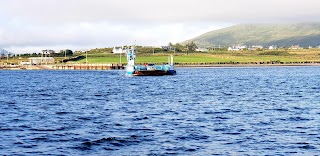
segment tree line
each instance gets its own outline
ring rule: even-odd
[[[72,50],[68,49],[64,50],[60,50],[57,54],[56,52],[50,53],[41,53],[43,52],[37,53],[31,53],[19,54],[20,57],[42,57],[40,56],[46,57],[44,56],[51,57],[60,57],[69,56],[73,56],[73,54],[74,54]]]

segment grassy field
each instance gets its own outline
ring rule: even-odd
[[[188,55],[185,53],[176,53],[174,56],[174,62],[181,64],[206,63],[210,64],[223,63],[248,63],[271,62],[281,62],[285,63],[292,62],[320,62],[320,50],[313,50],[279,51],[271,51],[266,50],[262,51],[242,51],[238,52],[222,51],[218,51],[206,53],[189,53]],[[158,53],[154,54],[150,53],[137,53],[136,63],[141,63],[139,64],[148,63],[164,63],[168,62],[168,56],[172,55],[172,53]],[[88,54],[88,63],[120,63],[120,54],[100,53],[96,54]],[[28,61],[28,58],[9,58],[9,63],[18,64],[22,61]],[[85,58],[77,61],[69,63],[85,63],[86,59]],[[126,55],[122,55],[121,59],[121,63],[126,63]],[[62,57],[56,57],[54,62],[59,62],[65,58]],[[5,63],[8,61],[5,59],[0,59],[0,65]],[[85,56],[85,54],[82,55]]]
[[[285,62],[283,63],[292,62],[316,62],[320,61],[320,51],[302,50],[298,51],[264,51],[260,52],[254,51],[230,52],[226,51],[222,52],[210,53],[189,53],[188,55],[184,53],[174,54],[174,62],[177,63],[187,63],[185,64],[192,63],[229,63],[236,62],[243,63],[266,62]],[[168,56],[171,55],[167,53],[147,54],[143,54],[137,53],[136,63],[164,63],[168,62]],[[88,56],[88,63],[120,63],[120,55],[110,54],[92,54]],[[126,56],[122,54],[121,63],[126,63]],[[84,59],[80,60],[75,63],[84,63],[87,61]]]

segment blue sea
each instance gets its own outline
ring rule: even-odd
[[[235,68],[178,68],[176,76],[144,77],[125,77],[125,71],[120,70],[98,71],[47,71],[43,70],[35,71],[0,71],[1,84],[0,89],[0,155],[116,155],[187,155],[320,155],[320,67],[237,67]]]

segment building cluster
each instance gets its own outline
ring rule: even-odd
[[[291,45],[293,46],[289,47],[289,49],[294,50],[304,49],[298,45]]]
[[[265,47],[261,45],[249,45],[251,46],[243,45],[234,45],[229,47],[218,45],[220,46],[204,47],[199,47],[194,51],[201,52],[208,52],[212,50],[213,51],[217,49],[223,49],[227,48],[228,51],[243,51],[247,50],[249,51],[268,50],[276,50],[280,48],[276,45],[272,45]],[[125,49],[127,48],[121,47],[114,47],[112,52],[115,54],[125,53]],[[156,48],[160,48],[165,51],[174,51],[175,49],[175,47],[171,46],[162,46]],[[301,47],[298,45],[293,45],[291,46],[286,48],[294,50],[303,49],[303,47]],[[308,48],[310,49],[315,48],[320,49],[320,45],[316,47],[313,47],[309,46]],[[154,48],[156,47],[151,47],[145,46],[148,48]]]
[[[27,60],[29,60],[29,62],[22,62],[19,64],[26,65],[36,65],[49,64],[53,64],[55,63],[55,59],[53,57],[49,57],[50,55],[59,53],[61,52],[56,52],[56,51],[48,49],[46,49],[41,51],[41,57],[31,57]]]
[[[236,46],[232,46],[228,48],[228,51],[242,51],[244,50],[253,51],[266,49],[269,50],[275,50],[279,48],[275,45],[273,45],[266,47],[261,46],[263,45],[255,45],[249,46],[243,45],[240,45]],[[298,45],[293,45],[289,47],[286,47],[291,50],[299,50],[304,48]],[[308,49],[312,49],[314,47],[310,46],[309,45]],[[320,49],[320,46],[317,46],[314,48],[319,49]]]
[[[239,46],[233,46],[228,48],[228,51],[244,51],[242,50],[254,51],[266,49],[271,50],[275,50],[279,48],[275,45],[272,45],[268,47],[265,47],[261,45],[253,45],[251,46],[241,45]]]

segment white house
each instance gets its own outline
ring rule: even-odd
[[[230,47],[229,46],[228,51],[237,51],[241,50],[237,48],[233,46],[234,47]]]
[[[228,48],[228,51],[238,51],[246,49],[248,47],[245,45],[241,45],[243,46],[233,46]]]
[[[263,46],[261,45],[252,45],[251,47],[249,46],[248,50],[254,50],[263,49]]]
[[[115,54],[121,54],[126,53],[126,50],[122,47],[114,47],[112,52]]]
[[[278,46],[273,45],[269,46],[268,50],[269,49],[270,50],[276,50],[278,48],[276,47]]]
[[[196,51],[201,52],[208,52],[208,49],[206,48],[197,48]]]
[[[46,55],[53,54],[56,52],[53,50],[45,49],[47,50],[42,50],[42,54]]]
[[[31,63],[29,62],[22,61],[21,60],[20,65],[31,65]]]

